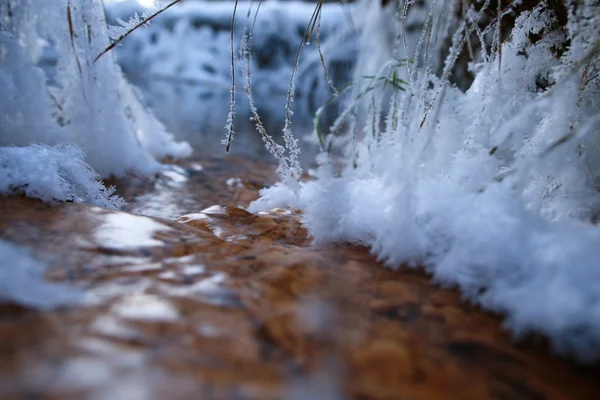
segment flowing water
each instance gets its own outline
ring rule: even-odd
[[[543,340],[528,339],[515,343],[501,327],[501,320],[462,301],[456,291],[436,287],[422,270],[406,268],[394,271],[385,268],[364,248],[346,244],[312,245],[298,211],[278,209],[254,215],[241,208],[257,197],[257,190],[275,180],[272,166],[244,156],[224,158],[206,158],[175,164],[155,179],[131,179],[115,183],[129,203],[121,213],[75,203],[49,205],[23,197],[0,198],[0,238],[32,247],[36,257],[49,263],[48,279],[72,284],[84,292],[80,303],[45,313],[5,302],[0,309],[0,399],[504,399],[595,399],[600,388],[600,369],[583,367],[552,355]]]

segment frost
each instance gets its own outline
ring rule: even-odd
[[[116,21],[117,25],[108,25],[108,36],[112,41],[116,41],[120,39],[129,31],[139,25],[144,26],[150,26],[150,21],[147,21],[150,15],[146,12],[143,12],[140,16],[136,11],[127,22],[117,16]]]
[[[83,161],[84,155],[82,151],[68,145],[59,145],[51,147],[40,145],[33,145],[26,147],[0,147],[0,194],[5,195],[22,193],[29,197],[36,198],[46,201],[68,201],[78,203],[85,203],[113,209],[119,209],[125,204],[124,200],[114,194],[114,188],[104,186],[94,171]]]
[[[8,0],[0,4],[0,12],[6,32],[0,32],[0,89],[3,95],[0,101],[0,146],[46,145],[25,150],[10,149],[2,150],[6,160],[16,157],[27,162],[20,167],[11,164],[13,169],[19,168],[15,183],[4,177],[3,188],[5,193],[18,187],[30,195],[41,198],[91,202],[116,207],[119,203],[109,190],[102,192],[101,187],[90,183],[97,177],[90,167],[102,177],[123,176],[131,172],[146,175],[159,171],[162,167],[157,159],[169,156],[177,158],[188,156],[192,148],[186,143],[178,143],[174,139],[142,103],[139,94],[125,79],[112,54],[107,54],[98,60],[93,60],[110,44],[102,3],[94,0],[59,0],[55,1],[31,0]],[[43,70],[37,65],[48,53],[56,55],[56,66]],[[33,159],[27,160],[26,154],[40,155],[40,160],[51,160],[54,166],[47,171]],[[54,189],[43,183],[43,177],[61,184]],[[33,171],[47,172],[39,181]],[[22,181],[25,176],[31,177],[31,182]],[[66,159],[68,154],[75,156],[73,160]],[[52,147],[66,142],[68,146]],[[43,194],[41,188],[46,188],[50,192]],[[64,188],[66,192],[60,193],[58,188]]]
[[[596,2],[588,0],[569,7],[566,29],[559,28],[556,16],[545,4],[519,14],[509,39],[503,43],[501,63],[496,29],[479,27],[482,10],[469,10],[465,21],[448,19],[448,3],[430,0],[421,7],[407,3],[396,22],[375,2],[363,2],[367,19],[351,99],[334,128],[349,127],[343,136],[328,137],[333,143],[344,143],[345,169],[336,175],[329,154],[319,156],[318,181],[301,184],[297,193],[276,185],[261,192],[261,198],[249,207],[254,211],[286,204],[304,209],[304,222],[316,241],[347,241],[365,244],[391,268],[422,266],[443,286],[459,286],[464,296],[487,309],[505,314],[507,327],[517,336],[532,333],[547,335],[556,350],[587,362],[600,359],[600,249],[600,228],[595,223],[600,215],[600,83],[599,10]],[[474,81],[464,93],[449,82],[460,51],[473,45],[470,38],[481,38],[481,53],[471,50]],[[402,90],[390,86],[371,89],[365,76],[388,79],[398,59],[411,60],[396,76],[407,81]],[[402,30],[407,25],[424,27],[421,34]],[[445,42],[448,52],[439,52]]]

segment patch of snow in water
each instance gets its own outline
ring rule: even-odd
[[[170,231],[172,228],[146,217],[133,215],[125,213],[107,213],[101,212],[102,223],[94,232],[94,237],[99,246],[115,249],[124,249],[129,250],[150,247],[164,246],[164,242],[154,238],[158,232]]]
[[[169,302],[155,295],[143,293],[134,293],[119,300],[119,302],[113,306],[112,311],[118,316],[122,318],[140,321],[174,321],[179,319],[179,313],[175,307]]]
[[[35,259],[27,249],[0,239],[0,302],[13,302],[22,306],[38,309],[47,310],[63,306],[74,305],[82,303],[85,297],[83,292],[70,285],[62,283],[55,283],[47,281],[44,276],[47,265]]]

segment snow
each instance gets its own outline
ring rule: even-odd
[[[5,0],[0,3],[0,158],[0,195],[22,194],[48,202],[65,201],[90,204],[106,208],[118,209],[124,204],[111,187],[105,187],[99,178],[133,173],[148,175],[163,170],[158,160],[167,156],[184,157],[191,153],[191,147],[186,143],[176,141],[142,103],[138,92],[125,79],[111,53],[94,62],[95,58],[109,43],[102,2],[91,0],[72,1],[62,0]],[[44,278],[45,265],[32,257],[27,250],[0,240],[0,299],[27,307],[45,310],[80,302],[83,294],[66,284],[46,282]],[[54,55],[56,63],[51,66],[43,60],[49,54]]]
[[[157,233],[170,231],[172,229],[165,225],[146,217],[123,213],[116,213],[103,215],[103,223],[94,232],[95,242],[100,244],[104,248],[116,249],[125,251],[135,249],[156,247],[160,247],[164,242],[155,238]]]
[[[140,101],[139,94],[125,79],[112,54],[107,54],[94,63],[95,58],[109,43],[102,2],[83,0],[79,2],[32,0],[19,0],[17,7],[12,0],[8,0],[0,4],[0,14],[5,32],[0,32],[0,89],[3,95],[0,101],[0,144],[4,161],[11,172],[10,179],[3,176],[0,192],[7,193],[25,187],[35,187],[24,192],[46,200],[50,199],[82,201],[115,206],[119,204],[109,190],[103,190],[89,180],[92,176],[124,176],[129,173],[152,174],[163,169],[157,160],[169,156],[177,158],[191,155],[191,148],[188,144],[176,141]],[[54,54],[57,58],[55,67],[44,70],[38,66],[48,54]],[[40,160],[32,159],[18,167],[14,166],[14,160],[24,160],[32,156],[40,156]],[[61,180],[61,184],[44,194],[39,189]],[[44,169],[41,163],[50,160],[51,169]],[[18,146],[24,150],[14,150],[10,146]]]
[[[112,209],[119,209],[124,205],[124,201],[114,194],[114,188],[104,186],[94,171],[84,161],[84,154],[80,149],[64,144],[51,147],[36,144],[24,147],[0,147],[0,195],[8,195],[18,193],[22,193],[31,198],[37,198],[47,202],[58,201],[69,201],[77,203],[85,203]]]
[[[600,94],[597,39],[600,14],[591,0],[570,11],[568,31],[552,30],[554,16],[542,7],[520,14],[509,40],[503,44],[501,64],[495,51],[479,57],[474,84],[465,92],[447,83],[446,76],[461,45],[460,33],[468,26],[459,26],[452,49],[443,68],[437,59],[416,51],[426,51],[415,33],[406,34],[406,48],[416,62],[400,69],[388,59],[406,55],[403,40],[387,41],[403,30],[398,22],[390,33],[389,10],[379,11],[376,4],[362,4],[369,19],[357,67],[353,99],[345,116],[350,120],[350,129],[343,141],[348,144],[340,150],[346,156],[346,166],[340,174],[334,173],[334,157],[322,153],[316,181],[300,184],[300,188],[280,183],[261,192],[261,198],[249,207],[252,212],[285,205],[304,210],[304,223],[317,242],[347,241],[366,245],[391,268],[423,266],[441,286],[458,286],[465,297],[486,309],[506,315],[505,324],[517,337],[531,333],[547,335],[556,351],[588,362],[600,358],[600,275],[600,228],[594,223],[600,210],[599,182]],[[364,75],[391,77],[394,70],[405,80],[404,91],[378,88],[365,96]],[[425,2],[431,11],[427,14],[423,8],[408,12],[406,22],[427,25],[427,20],[441,20],[445,9],[440,2]],[[559,58],[552,53],[568,38],[573,45]],[[443,38],[442,34],[428,44],[434,49]],[[528,39],[543,30],[542,38],[533,43]],[[550,84],[548,88],[540,87],[540,76]],[[383,45],[373,50],[373,37]]]
[[[47,310],[80,303],[83,299],[83,293],[74,287],[60,283],[51,283],[45,280],[44,275],[47,266],[41,262],[32,257],[29,251],[4,240],[0,240],[0,296],[0,302],[6,302],[15,303],[24,307]]]
[[[134,293],[122,299],[116,304],[112,308],[113,313],[122,318],[127,319],[149,321],[174,321],[179,319],[179,314],[176,308],[167,301],[155,295],[143,293]]]

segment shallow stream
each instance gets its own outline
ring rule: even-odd
[[[80,303],[57,310],[41,312],[10,304],[0,305],[0,398],[5,399],[485,399],[596,399],[600,388],[600,369],[580,366],[552,355],[543,340],[528,339],[515,343],[502,328],[500,319],[463,302],[456,291],[435,286],[423,271],[408,268],[393,271],[382,266],[366,249],[346,244],[312,245],[296,211],[280,210],[254,215],[241,208],[257,197],[258,189],[275,181],[273,166],[245,156],[204,158],[173,165],[154,180],[133,178],[116,183],[129,204],[121,213],[75,203],[49,205],[23,197],[0,198],[0,238],[35,248],[35,256],[49,263],[48,279],[74,284],[83,294]]]

